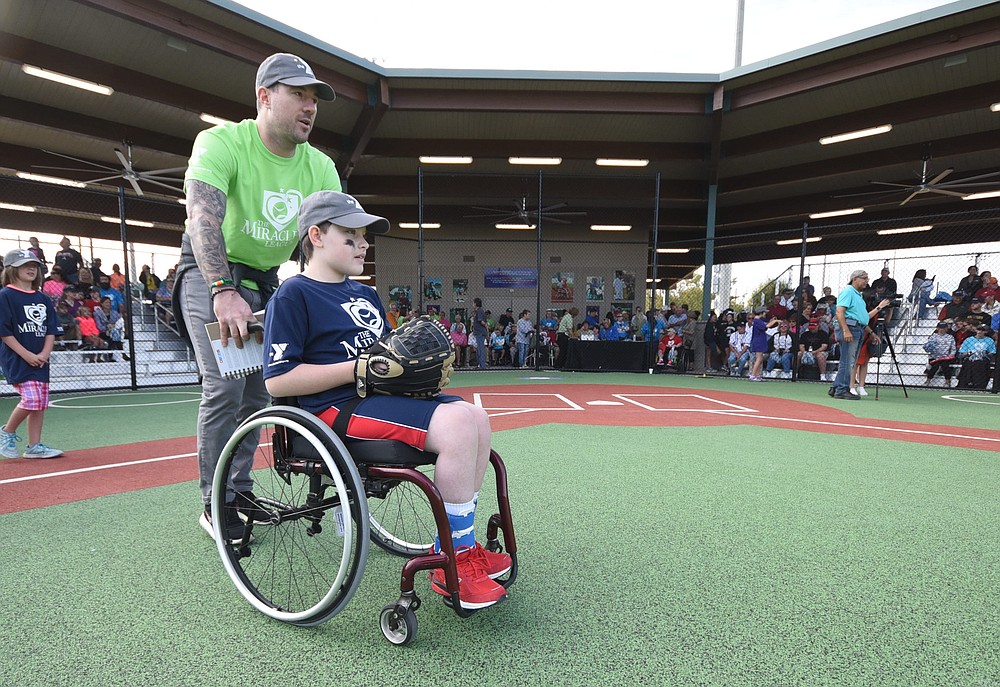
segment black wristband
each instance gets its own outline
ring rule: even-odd
[[[224,287],[219,287],[212,290],[210,295],[212,300],[219,294],[228,291],[238,291],[234,286],[222,286]]]

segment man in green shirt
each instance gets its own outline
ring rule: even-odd
[[[267,58],[258,69],[256,80],[256,119],[223,124],[201,132],[195,139],[185,181],[188,219],[183,237],[176,298],[204,380],[197,429],[201,495],[205,508],[199,524],[212,535],[210,504],[215,465],[227,440],[244,419],[267,404],[269,399],[260,371],[242,379],[228,380],[221,377],[204,324],[219,321],[222,345],[241,346],[249,336],[248,325],[277,286],[277,267],[289,259],[297,242],[297,217],[300,204],[309,194],[322,190],[342,190],[334,161],[307,143],[316,118],[319,100],[334,101],[334,89],[316,78],[308,64],[297,56],[281,52]],[[257,438],[249,437],[241,447],[234,478],[229,487],[223,530],[231,541],[243,539],[244,527],[237,511],[253,499],[251,469]]]

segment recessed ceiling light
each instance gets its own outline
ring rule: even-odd
[[[848,209],[825,212],[814,213],[807,216],[811,219],[819,219],[826,218],[849,215],[859,214],[863,212],[863,208],[851,208],[853,209]]]
[[[921,232],[932,230],[933,225],[924,225],[922,226],[917,226],[901,228],[881,230],[875,232],[879,235],[886,235],[901,234]]]
[[[562,157],[509,157],[508,160],[509,164],[516,165],[531,165],[536,166],[553,165],[560,165],[562,161]]]
[[[967,195],[962,197],[962,200],[977,200],[1000,197],[1000,191],[994,191],[992,192],[987,192],[975,193]]]
[[[536,229],[536,225],[523,224],[511,223],[497,223],[494,228],[501,230],[531,230]]]
[[[649,163],[649,159],[624,159],[602,158],[595,159],[595,164],[599,166],[641,167],[646,167]]]
[[[470,164],[474,161],[472,157],[464,156],[421,156],[418,158],[420,163],[425,164]]]
[[[52,184],[68,186],[76,188],[85,188],[87,184],[63,178],[36,174],[32,173],[16,172],[16,176],[25,180],[38,181]]]
[[[690,248],[657,248],[655,252],[662,254],[685,254],[690,252]]]
[[[414,222],[402,222],[398,224],[398,228],[405,229],[417,229],[421,228],[421,224]],[[423,223],[422,226],[423,229],[439,229],[442,225],[439,223]]]
[[[232,121],[207,113],[202,113],[199,115],[199,119],[209,124],[215,125],[219,125],[232,123]]]
[[[369,275],[361,275],[357,276],[349,275],[349,279],[360,281],[369,281],[373,278]]]
[[[993,112],[1000,112],[1000,102],[995,103],[991,104],[990,109]]]
[[[601,231],[622,232],[631,230],[632,225],[603,225],[595,224],[590,226],[590,229],[594,231]]]
[[[892,130],[892,124],[888,124],[879,126],[831,136],[819,139],[820,144],[825,145],[831,144],[877,135],[888,133]]]
[[[99,94],[109,96],[114,92],[111,87],[99,84],[74,77],[27,64],[22,64],[22,71],[26,74]]]
[[[154,227],[154,223],[145,221],[126,219],[124,224],[132,226],[150,228]],[[118,217],[104,216],[100,216],[101,221],[114,224],[120,224],[120,220]]]
[[[800,237],[799,239],[781,240],[776,242],[776,245],[793,245],[802,243],[802,239]],[[806,239],[806,243],[813,243],[821,241],[823,237],[810,237]]]
[[[32,206],[28,206],[15,204],[4,203],[0,202],[0,209],[13,210],[27,212],[35,212],[36,208]]]

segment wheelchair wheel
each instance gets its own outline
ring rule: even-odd
[[[225,569],[241,594],[259,611],[278,620],[300,626],[318,625],[337,614],[351,599],[361,579],[367,562],[369,530],[367,506],[359,473],[342,442],[316,417],[295,407],[277,406],[261,410],[241,424],[224,448],[213,482],[212,512],[217,544]],[[222,510],[227,484],[232,484],[238,450],[245,440],[255,446],[252,473],[256,503],[249,526],[252,538],[250,544],[228,544],[221,535]]]
[[[395,604],[389,604],[382,609],[379,620],[380,627],[386,639],[394,645],[401,646],[409,644],[415,637],[417,630],[417,619],[415,613],[409,609],[401,615],[397,610]]]
[[[369,480],[367,481],[370,540],[386,551],[395,555],[409,558],[428,553],[433,545],[437,531],[430,505],[424,493],[413,483],[395,480]],[[414,468],[433,478],[433,465],[427,465]]]

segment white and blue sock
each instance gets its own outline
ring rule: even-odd
[[[456,551],[462,547],[473,548],[476,544],[474,525],[474,521],[476,506],[475,499],[468,502],[458,504],[445,502],[445,508],[451,529],[453,545]],[[436,535],[434,547],[435,551],[441,551],[440,540]]]

